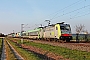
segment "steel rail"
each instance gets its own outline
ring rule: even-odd
[[[11,45],[6,39],[6,41],[7,43],[14,55],[15,55],[16,59],[17,60],[24,60],[24,58],[20,55],[19,54]]]

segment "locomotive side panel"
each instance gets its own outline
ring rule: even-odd
[[[54,29],[56,28],[53,26],[49,26],[43,29],[44,31],[44,38],[55,38],[54,34],[55,35]]]

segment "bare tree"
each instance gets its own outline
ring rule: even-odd
[[[80,25],[76,25],[75,27],[76,31],[77,34],[78,32],[78,34],[85,31],[84,28],[85,30],[85,26],[81,24]]]
[[[76,31],[76,41],[79,42],[79,36],[78,36],[82,31],[85,35],[85,41],[88,41],[87,36],[88,32],[89,31],[85,30],[85,26],[81,24],[80,25],[76,25],[75,27]]]

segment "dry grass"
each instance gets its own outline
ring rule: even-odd
[[[7,60],[16,60],[14,55],[6,42],[5,40],[5,44],[6,52]]]

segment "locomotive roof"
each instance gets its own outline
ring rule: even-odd
[[[26,33],[26,31],[25,31],[21,33]]]
[[[42,27],[44,28],[52,26],[55,26],[55,24],[53,24],[51,25]]]
[[[64,24],[66,22],[62,22],[60,23],[56,23],[59,24]]]
[[[44,28],[42,27],[37,27],[40,28]]]
[[[64,22],[60,22],[62,23],[58,23],[47,26],[44,26],[44,28],[48,27],[52,26],[50,27],[57,25],[55,24],[60,24],[61,26],[70,25],[68,24],[64,24]]]

